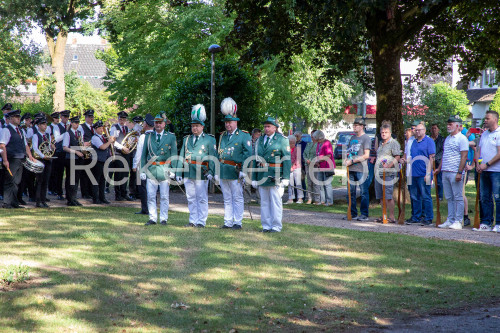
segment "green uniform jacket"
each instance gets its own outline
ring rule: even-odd
[[[177,164],[178,171],[177,169],[176,175],[186,178],[193,179],[206,179],[204,174],[207,170],[206,165],[194,164],[188,162],[192,161],[203,162],[208,162],[208,173],[214,176],[215,170],[215,162],[211,159],[207,159],[207,156],[213,156],[215,161],[217,159],[216,144],[215,137],[209,134],[202,133],[193,147],[193,141],[194,135],[188,135],[183,138],[183,142],[181,150],[179,154],[183,160],[179,160]],[[188,171],[181,171],[184,165],[188,165]],[[182,163],[187,161],[187,164]]]
[[[230,140],[227,131],[222,132],[219,141],[218,154],[219,160],[226,160],[241,164],[241,169],[238,169],[234,166],[222,163],[220,163],[220,179],[238,179],[239,173],[243,167],[243,162],[252,155],[252,141],[249,133],[240,129],[236,129]]]
[[[273,137],[267,145],[267,147],[264,147],[264,143],[266,136],[262,135],[256,143],[256,154],[265,160],[266,164],[281,164],[278,167],[268,166],[268,172],[258,172],[260,171],[253,172],[253,180],[259,181],[264,178],[268,179],[260,186],[273,186],[279,184],[279,179],[276,179],[276,182],[269,181],[268,176],[276,177],[277,173],[281,179],[290,179],[291,163],[291,156],[289,144],[289,140],[281,134],[276,132]],[[265,167],[260,163],[254,160],[254,168],[261,169],[265,169]],[[279,172],[275,170],[279,168]]]
[[[170,132],[164,131],[160,142],[156,143],[156,131],[145,134],[144,145],[141,158],[141,168],[147,164],[149,160],[157,156],[156,163],[167,161],[172,156],[177,156],[177,147],[175,135]],[[170,169],[170,164],[157,164],[148,166],[148,170],[157,181],[162,181],[167,180]]]

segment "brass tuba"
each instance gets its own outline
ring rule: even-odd
[[[130,154],[137,146],[139,138],[141,134],[140,132],[136,131],[130,131],[124,138],[122,142],[123,147],[126,147],[129,151]]]

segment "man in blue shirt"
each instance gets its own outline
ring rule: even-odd
[[[433,218],[433,207],[431,193],[432,170],[431,165],[433,164],[436,151],[434,140],[426,135],[426,128],[424,122],[420,122],[415,129],[415,139],[411,146],[411,158],[408,162],[411,169],[411,176],[408,182],[410,184],[410,194],[413,207],[412,218],[406,224],[420,223],[423,225],[428,225],[432,224]]]

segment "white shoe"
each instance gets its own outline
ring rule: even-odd
[[[438,226],[440,228],[448,228],[451,226],[449,225],[453,225],[451,224],[453,223],[448,220],[446,220],[446,221]]]
[[[492,228],[492,231],[495,232],[500,233],[500,224],[496,224],[498,225],[494,225],[496,226]]]
[[[291,200],[289,200],[284,204],[293,204],[294,202],[294,201],[290,199]]]
[[[303,203],[303,199],[298,199],[296,203],[298,204],[302,204]]]
[[[492,231],[492,228],[489,226],[485,224],[480,224],[480,227],[478,228],[473,228],[473,231]]]
[[[462,223],[461,221],[459,222],[455,222],[451,224],[448,228],[450,229],[461,230],[462,228]]]

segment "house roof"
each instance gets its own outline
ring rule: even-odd
[[[97,51],[104,51],[107,46],[100,44],[71,44],[67,43],[65,51],[64,66],[65,73],[75,71],[79,77],[89,82],[94,88],[103,89],[104,87],[102,82],[103,78],[106,74],[106,65],[102,60],[98,60],[95,56]],[[42,69],[46,73],[51,73],[51,64],[45,64]]]
[[[469,103],[478,102],[492,102],[494,98],[497,88],[490,88],[486,89],[468,89],[466,92]]]

